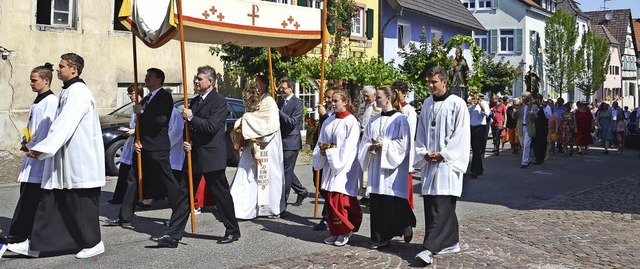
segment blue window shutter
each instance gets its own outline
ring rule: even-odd
[[[520,54],[522,53],[523,47],[523,30],[521,29],[516,29],[515,32],[515,53]]]
[[[490,30],[490,40],[489,49],[490,53],[495,54],[497,53],[498,49],[498,30],[497,30],[493,29],[495,30]]]
[[[370,40],[373,38],[374,34],[374,10],[372,9],[366,9],[366,29],[365,36]]]

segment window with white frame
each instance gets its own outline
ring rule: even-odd
[[[291,1],[289,0],[276,0],[276,3],[290,4]]]
[[[433,42],[435,40],[439,40],[443,38],[443,34],[442,30],[434,27],[432,27],[431,30],[431,41]]]
[[[46,25],[62,27],[75,27],[75,21],[76,13],[75,15],[76,0],[37,0],[36,11],[36,23],[40,25]]]
[[[411,39],[410,33],[411,25],[405,22],[398,22],[397,31],[397,45],[399,49],[401,49],[407,47]]]
[[[364,37],[365,24],[365,10],[363,7],[358,6],[356,9],[355,15],[352,19],[352,23],[351,34],[352,37]]]
[[[466,8],[471,10],[480,9],[491,9],[493,6],[493,0],[461,0],[463,4]]]
[[[476,45],[486,52],[490,51],[489,50],[489,43],[488,35],[474,35],[474,38]]]
[[[502,29],[500,30],[499,31],[499,38],[500,42],[499,48],[499,52],[513,53],[514,51],[515,39],[514,30],[512,29]]]
[[[310,8],[311,7],[321,9],[323,8],[323,0],[310,0],[308,3]]]

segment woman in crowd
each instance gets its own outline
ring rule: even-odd
[[[578,148],[578,154],[582,155],[587,153],[589,145],[594,143],[591,136],[591,131],[593,128],[593,118],[591,113],[589,110],[586,102],[579,102],[577,111],[575,113],[575,117],[577,133],[576,138],[576,145]]]
[[[390,246],[390,242],[393,237],[403,235],[406,243],[410,242],[412,237],[412,229],[416,224],[415,216],[407,200],[408,194],[408,182],[406,176],[409,170],[409,163],[412,144],[409,123],[402,113],[402,106],[398,93],[387,86],[381,86],[376,93],[377,106],[383,111],[374,117],[365,129],[358,155],[361,167],[368,168],[368,181],[367,192],[370,196],[371,236],[372,244],[371,248],[381,248]]]
[[[357,199],[358,187],[358,179],[350,174],[357,156],[360,128],[357,119],[352,115],[353,111],[349,95],[342,91],[336,91],[332,97],[332,101],[335,113],[324,121],[318,142],[314,149],[312,156],[314,170],[323,170],[321,189],[327,192],[328,222],[330,236],[324,240],[325,243],[343,247],[348,241],[353,232],[358,232],[362,219],[362,212]],[[405,187],[407,180],[404,176]]]
[[[612,114],[609,110],[609,106],[606,102],[602,102],[599,107],[596,113],[596,125],[599,130],[600,139],[602,139],[604,144],[604,154],[608,154],[608,150],[610,146],[611,141],[614,139],[613,134],[613,123]]]
[[[520,144],[516,129],[517,125],[517,119],[513,117],[513,110],[519,107],[521,102],[519,98],[514,98],[512,104],[507,109],[507,120],[506,124],[508,140],[512,150],[513,154],[519,154]]]
[[[559,129],[560,137],[563,148],[563,152],[564,156],[573,156],[573,147],[575,143],[574,133],[575,135],[576,124],[574,115],[571,111],[571,103],[565,103],[563,106],[564,112],[560,115],[559,124]]]
[[[625,145],[625,140],[624,140],[627,130],[626,126],[627,118],[622,108],[618,106],[618,102],[614,101],[612,104],[612,108],[611,110],[613,121],[613,128],[618,147],[618,151],[617,154],[619,155],[623,153]]]

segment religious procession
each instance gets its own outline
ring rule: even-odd
[[[107,144],[99,87],[85,78],[86,67],[99,65],[88,55],[70,51],[33,68],[28,81],[33,94],[19,146],[23,157],[18,176],[19,194],[8,227],[0,227],[0,256],[2,259],[54,257],[74,254],[77,259],[95,260],[110,250],[103,237],[106,230],[125,236],[141,233],[147,222],[157,224],[143,233],[149,235],[148,251],[175,251],[189,246],[184,238],[198,238],[228,248],[243,241],[255,241],[245,235],[245,223],[294,222],[300,217],[290,212],[312,200],[314,211],[310,220],[288,229],[304,230],[301,233],[323,233],[324,239],[314,243],[348,249],[356,236],[367,237],[366,249],[391,254],[414,241],[414,232],[420,234],[420,250],[411,249],[411,264],[427,267],[443,256],[462,251],[458,202],[463,192],[463,183],[481,180],[487,163],[510,151],[518,160],[519,169],[529,169],[563,157],[594,155],[593,146],[603,146],[603,155],[613,151],[620,156],[633,138],[640,108],[629,111],[627,99],[546,91],[539,39],[533,47],[527,73],[524,58],[518,68],[482,59],[487,51],[517,51],[509,40],[515,41],[517,34],[506,34],[499,48],[487,48],[488,34],[484,40],[460,35],[445,42],[443,33],[422,27],[419,42],[428,43],[430,59],[441,57],[427,65],[418,62],[416,45],[401,40],[406,22],[398,22],[396,54],[407,58],[399,68],[405,75],[390,75],[385,72],[395,67],[387,63],[383,71],[370,69],[355,75],[362,77],[381,75],[383,78],[373,82],[354,78],[326,79],[336,68],[341,44],[330,36],[344,29],[326,9],[328,1],[237,1],[207,0],[206,4],[179,1],[116,0],[114,18],[131,34],[132,83],[118,83],[127,97],[117,102],[128,103],[127,125],[117,129],[123,136],[120,149]],[[222,73],[214,64],[187,65],[189,43],[205,44],[212,55],[231,58],[233,48],[264,48],[263,55],[242,55],[258,71],[234,80],[225,77],[231,73],[227,62]],[[444,0],[440,5],[463,11],[473,31],[488,30],[468,12],[479,1],[490,8],[491,1],[473,0],[473,1]],[[320,75],[301,79],[298,70],[281,72],[288,61],[316,52],[319,60],[295,66],[317,70]],[[181,48],[159,54],[171,54],[175,63],[149,61],[138,55],[153,55],[138,51],[167,49],[173,43]],[[295,171],[306,144],[310,145],[311,177],[298,177]],[[354,12],[367,45],[369,8],[356,6]],[[507,82],[493,84],[494,78],[480,77],[479,64],[494,65],[503,72],[495,77]],[[158,208],[154,204],[167,202],[170,217],[154,219],[145,214]],[[110,162],[117,157],[115,188],[107,190]],[[196,220],[209,210],[224,229],[209,221]],[[238,105],[238,117],[230,122],[228,117]],[[227,174],[230,159],[235,162],[232,177]],[[142,76],[138,72],[139,60],[145,62]],[[226,88],[242,89],[230,97]],[[487,142],[494,148],[486,159]],[[105,212],[105,203],[118,210]],[[311,94],[300,89],[311,85]],[[279,14],[293,14],[283,20]],[[380,67],[371,61],[363,65]]]

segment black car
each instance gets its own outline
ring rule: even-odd
[[[105,151],[106,174],[113,176],[118,175],[119,163],[119,158],[122,153],[123,146],[127,138],[126,134],[132,111],[133,101],[121,107],[106,115],[100,117],[100,121],[103,135],[103,139]],[[230,134],[237,119],[241,117],[245,111],[245,107],[242,100],[231,98],[226,98],[228,109],[228,113],[226,121],[227,157],[227,165],[232,166],[237,166],[238,160],[233,153],[233,146],[230,138]],[[181,112],[184,108],[183,95],[173,95],[174,106]],[[192,102],[190,97],[189,102]]]

